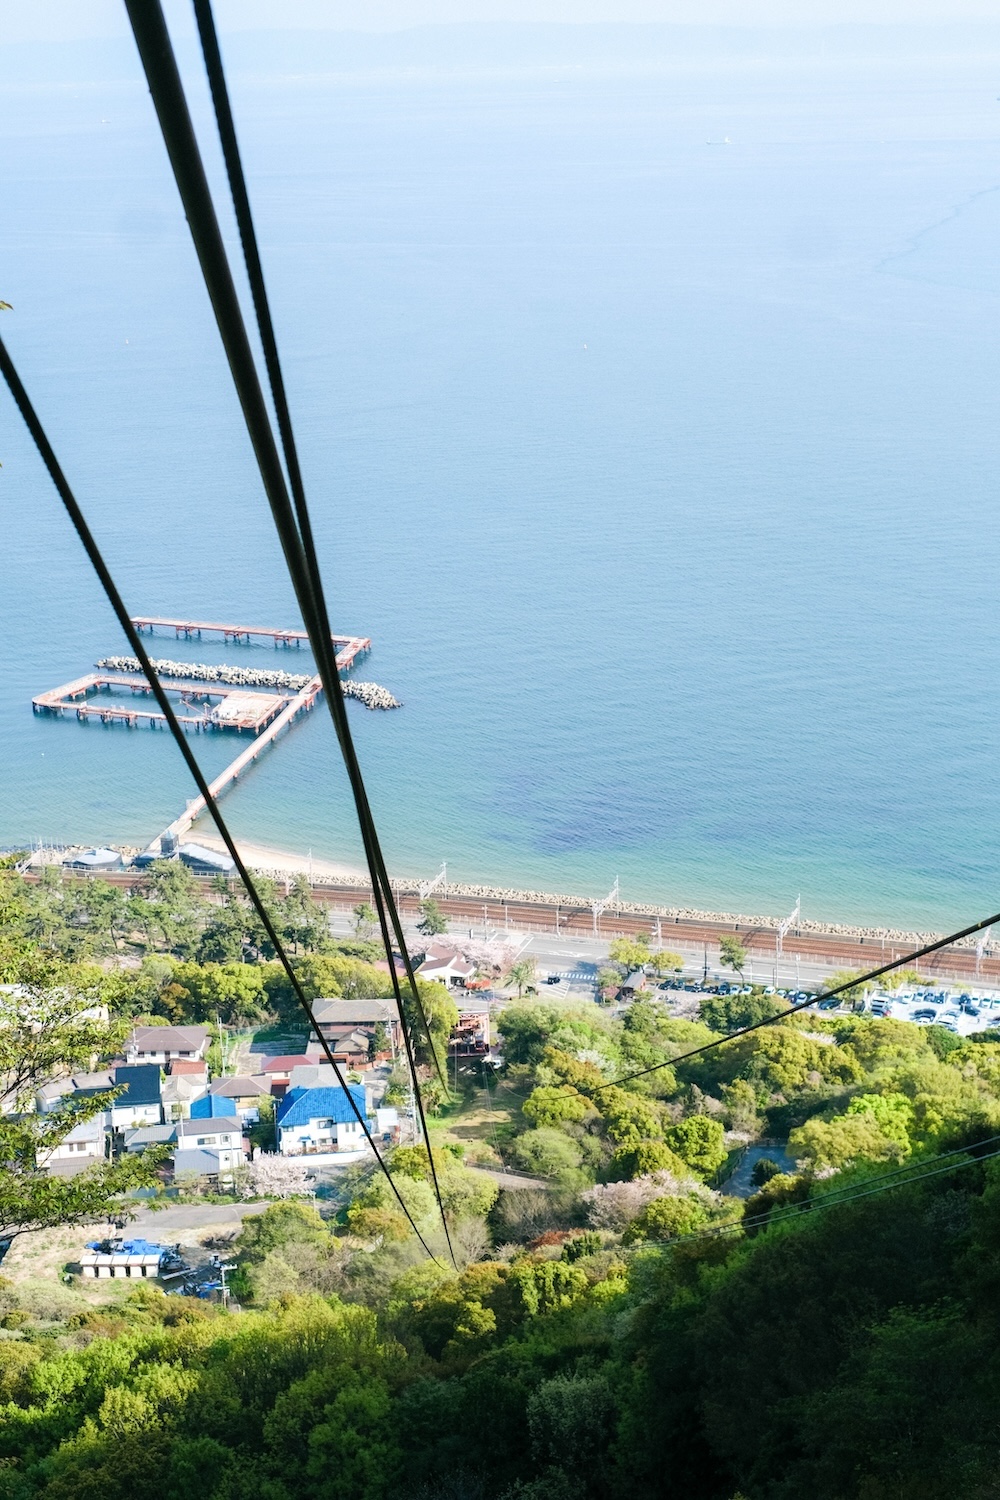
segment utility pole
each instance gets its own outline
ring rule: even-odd
[[[707,983],[708,971],[708,960],[707,956],[708,944],[707,946],[707,939],[704,943],[703,962],[703,984]]]

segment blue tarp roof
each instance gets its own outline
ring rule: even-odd
[[[208,1094],[197,1099],[192,1102],[190,1113],[191,1119],[203,1119],[220,1117],[237,1118],[237,1112],[236,1100],[228,1097]]]
[[[337,1123],[348,1123],[356,1120],[356,1116],[347,1097],[347,1092],[338,1086],[334,1087],[296,1088],[287,1093],[278,1106],[276,1113],[276,1123],[283,1127],[303,1125],[317,1118],[330,1119]],[[349,1090],[363,1118],[367,1113],[364,1087],[351,1085]]]

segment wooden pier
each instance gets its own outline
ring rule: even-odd
[[[206,635],[220,635],[227,643],[250,645],[254,640],[271,640],[275,647],[298,649],[308,644],[308,633],[298,629],[276,629],[215,622],[183,620],[163,617],[132,617],[132,623],[138,631],[153,634],[158,630],[173,631],[176,639],[199,639]],[[371,649],[371,638],[331,635],[331,639],[337,648],[336,659],[339,672],[348,670]]]
[[[203,706],[199,714],[176,713],[176,717],[184,727],[198,732],[213,729],[228,729],[259,734],[290,703],[288,696],[249,691],[237,686],[173,680],[161,683],[165,691],[178,697],[184,707]],[[33,711],[60,715],[73,712],[82,723],[93,717],[106,725],[119,723],[131,728],[147,722],[153,729],[167,722],[160,709],[139,708],[133,704],[110,701],[95,703],[89,701],[92,695],[128,691],[134,699],[152,697],[152,691],[144,676],[109,673],[91,673],[32,699]]]
[[[322,682],[317,674],[309,682],[257,738],[209,784],[209,792],[216,799],[237,781],[239,777],[279,735],[302,713],[311,709],[322,692]],[[170,825],[149,847],[149,852],[160,851],[164,837],[169,835],[179,840],[187,834],[195,821],[206,808],[205,798],[199,796],[188,803],[183,814]]]

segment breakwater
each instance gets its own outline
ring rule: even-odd
[[[301,692],[311,681],[311,674],[295,674],[275,669],[255,668],[223,664],[189,663],[165,659],[153,659],[152,664],[159,677],[223,683],[244,687],[256,687]],[[371,710],[387,710],[400,707],[400,702],[386,689],[375,683],[348,680],[341,683],[343,695],[354,698]],[[141,667],[137,658],[130,656],[112,656],[101,659],[97,664],[99,668],[119,672],[141,672]]]

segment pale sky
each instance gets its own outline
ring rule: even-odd
[[[222,32],[307,29],[380,31],[451,22],[637,22],[739,25],[824,25],[841,22],[871,22],[1000,21],[1000,0],[216,0],[216,15]],[[122,0],[31,0],[26,5],[7,0],[3,8],[2,34],[5,41],[54,41],[119,36],[127,28]],[[190,27],[190,5],[173,2],[166,5],[173,26]]]

